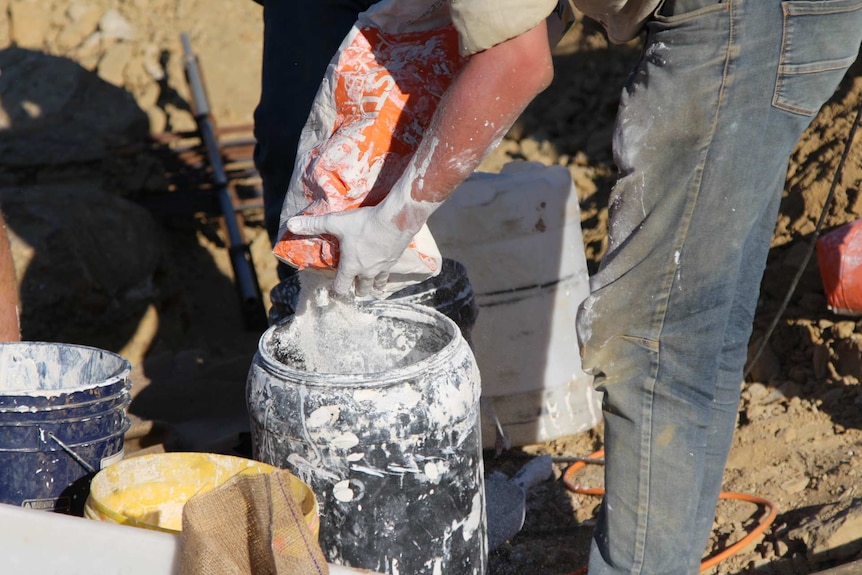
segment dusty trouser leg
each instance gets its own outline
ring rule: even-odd
[[[282,206],[293,171],[300,134],[308,116],[312,102],[331,59],[360,12],[374,4],[373,0],[301,0],[285,1],[265,0],[264,5],[264,36],[261,99],[254,113],[256,143],[254,160],[263,182],[265,223],[271,242],[275,244]],[[270,294],[273,305],[270,315],[277,317],[293,312],[298,288],[294,269],[280,262],[278,272],[281,281]]]
[[[784,14],[780,0],[678,0],[648,23],[644,55],[622,95],[614,149],[621,175],[612,195],[608,251],[579,316],[579,332],[584,352],[584,367],[593,372],[604,399],[607,494],[600,509],[590,561],[590,575],[626,574],[689,575],[695,572],[714,513],[715,501],[734,425],[747,338],[789,155],[805,127],[836,85],[856,54],[862,32],[862,0],[805,3],[817,16]],[[826,29],[842,38],[843,47],[816,45]],[[833,18],[840,3],[842,14]]]
[[[693,551],[705,549],[714,521],[715,507],[721,488],[724,468],[728,456],[737,419],[744,364],[747,356],[748,345],[755,312],[758,293],[773,229],[780,201],[782,184],[771,193],[774,205],[768,206],[764,213],[762,225],[756,227],[742,248],[749,257],[743,259],[743,268],[736,273],[739,280],[725,331],[725,339],[719,359],[714,396],[712,400],[710,418],[707,428],[703,483],[693,531],[689,572],[697,573],[701,559],[701,555]]]

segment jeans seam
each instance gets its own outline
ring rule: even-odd
[[[653,412],[655,396],[655,387],[660,370],[662,346],[662,335],[669,306],[669,301],[677,278],[678,265],[674,264],[668,271],[662,290],[662,302],[658,326],[657,349],[655,353],[644,406],[644,434],[641,445],[642,453],[648,454],[641,462],[641,482],[639,486],[639,502],[645,502],[648,510],[650,497],[649,481],[653,454],[651,447],[654,434],[653,423]],[[728,34],[722,78],[712,123],[704,151],[698,164],[696,176],[687,208],[680,224],[680,232],[677,236],[675,248],[681,252],[684,243],[684,238],[688,237],[694,212],[697,206],[703,180],[704,169],[717,128],[727,85],[735,35],[734,19],[736,0],[729,0],[727,4],[728,22]],[[639,509],[639,516],[635,545],[632,575],[642,574],[645,562],[646,540],[649,519],[648,514]]]

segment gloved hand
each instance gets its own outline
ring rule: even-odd
[[[410,189],[412,181],[405,182],[399,180],[384,200],[375,206],[364,207],[317,216],[297,216],[290,219],[287,224],[290,232],[297,235],[331,235],[338,239],[340,252],[336,276],[332,288],[337,296],[346,296],[355,282],[355,292],[358,297],[384,292],[390,273],[416,234],[428,232],[425,222],[441,202],[416,201],[412,198]]]

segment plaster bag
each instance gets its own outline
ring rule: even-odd
[[[278,259],[299,269],[332,270],[338,266],[339,246],[335,237],[294,236],[286,228],[287,219],[297,214],[316,215],[376,205],[384,198],[412,158],[441,98],[467,59],[459,55],[459,39],[448,12],[448,3],[437,0],[384,0],[360,15],[328,66],[300,139],[296,162],[283,207],[275,253]],[[391,292],[438,275],[443,259],[428,227],[424,225],[391,271],[386,291]]]
[[[862,219],[838,227],[822,235],[816,242],[816,248],[820,272],[829,310],[839,315],[858,316],[862,315]]]

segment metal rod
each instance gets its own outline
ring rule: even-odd
[[[184,67],[192,98],[193,111],[210,165],[218,201],[224,220],[229,242],[229,252],[236,283],[247,325],[252,328],[267,324],[260,291],[248,246],[244,241],[228,186],[228,179],[222,163],[220,150],[216,137],[216,131],[211,118],[209,105],[200,70],[187,33],[183,32],[181,36],[184,53]]]

